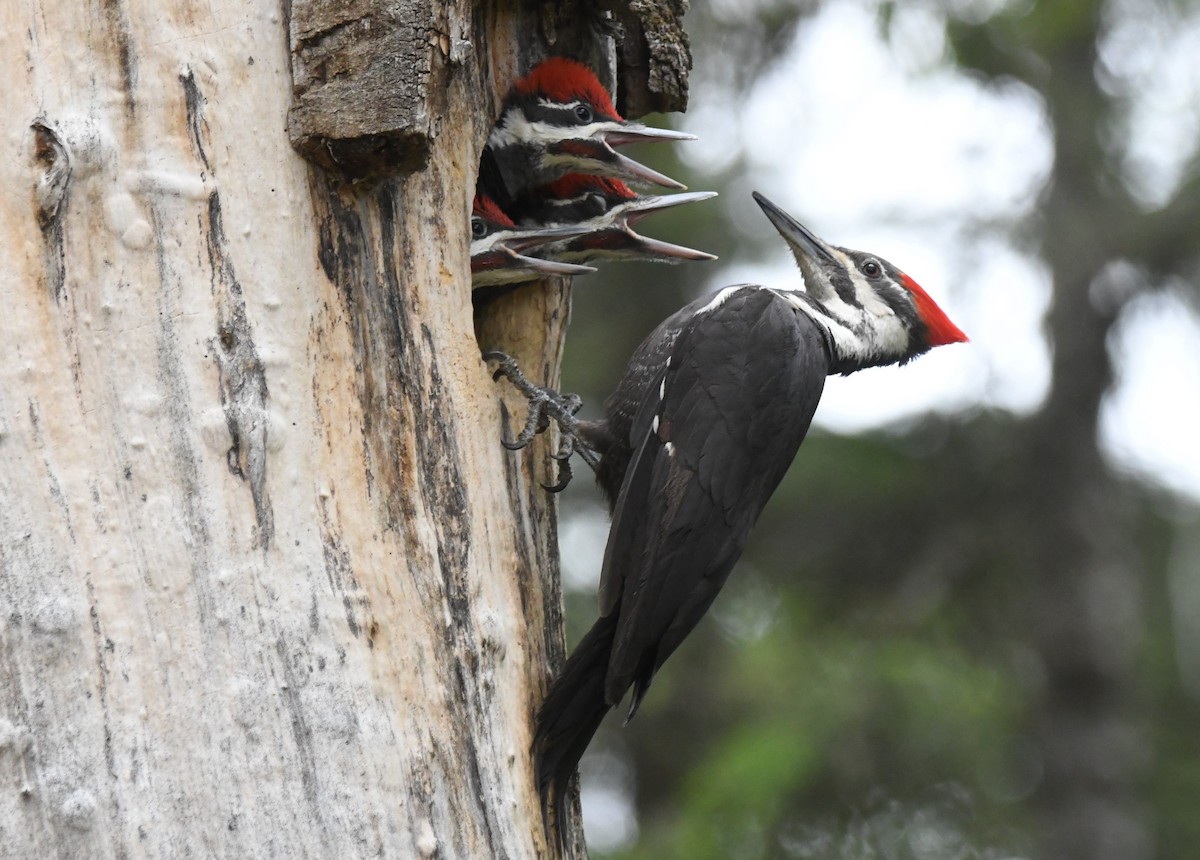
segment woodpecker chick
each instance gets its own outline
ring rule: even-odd
[[[578,62],[557,56],[544,61],[516,83],[504,101],[501,115],[490,134],[481,160],[479,188],[511,212],[510,205],[535,189],[570,173],[587,173],[682,190],[686,186],[617,152],[615,147],[638,142],[692,140],[695,136],[666,129],[656,129],[622,119],[608,93],[591,70]]]
[[[593,273],[597,270],[592,267],[527,256],[522,253],[548,243],[559,242],[578,235],[583,231],[571,225],[519,228],[489,198],[477,196],[473,204],[471,253],[472,287],[476,288],[520,283],[550,276],[561,276]]]
[[[542,189],[537,205],[527,210],[522,224],[572,224],[581,231],[577,236],[546,243],[530,253],[536,256],[577,263],[599,260],[660,262],[701,261],[716,260],[716,255],[643,236],[634,230],[633,226],[653,213],[677,206],[714,198],[717,192],[698,192],[659,196],[639,196],[620,180],[579,174],[571,174]]]
[[[808,430],[828,376],[886,364],[902,364],[932,348],[968,339],[915,281],[879,256],[829,245],[758,193],[754,198],[791,249],[803,273],[806,289],[737,285],[698,299],[664,321],[636,350],[600,421],[578,421],[565,430],[600,457],[596,475],[612,509],[612,523],[602,566],[599,617],[553,682],[537,716],[534,741],[535,773],[545,812],[551,807],[561,836],[565,794],[579,761],[605,714],[633,689],[627,720],[633,718],[657,671],[705,614],[740,556],[750,530],[793,459]]]

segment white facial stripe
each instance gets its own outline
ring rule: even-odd
[[[833,246],[828,246],[828,250],[832,253],[847,271],[854,271],[856,265],[852,258],[838,248]]]
[[[895,315],[894,311],[879,295],[874,289],[860,279],[854,278],[854,284],[856,298],[865,311],[876,317],[882,318]]]
[[[565,103],[559,102],[546,98],[540,98],[538,101],[539,106],[547,108],[555,108],[571,110],[578,106],[587,104],[579,99],[577,100]],[[585,105],[591,110],[591,104]]]
[[[541,159],[542,163],[545,167],[560,166],[565,166],[573,168],[580,162],[580,156],[566,153],[542,153]]]
[[[905,355],[909,346],[909,333],[891,306],[882,298],[875,285],[860,272],[854,259],[839,249],[830,247],[832,253],[844,267],[851,280],[858,307],[847,304],[832,288],[822,291],[818,301],[840,330],[830,329],[841,355],[861,361],[869,361],[885,357]]]
[[[532,125],[522,111],[514,108],[505,112],[489,134],[488,145],[494,148],[501,148],[531,139],[533,135]]]
[[[797,291],[776,291],[781,297],[811,317],[825,328],[833,341],[838,358],[861,364],[869,364],[885,357],[903,356],[908,350],[909,335],[900,319],[878,295],[852,274],[857,295],[863,303],[863,307],[855,307],[846,303],[830,289],[828,298],[819,299]],[[862,296],[864,287],[871,293],[869,297]]]
[[[879,313],[874,309],[883,302],[872,292],[870,300],[863,302],[863,307],[859,308],[846,304],[840,298],[822,303],[829,315],[850,334],[849,342],[843,343],[835,336],[845,356],[866,360],[889,355],[902,355],[906,352],[909,340],[908,333],[897,316],[885,305],[886,313]],[[862,292],[856,288],[856,294],[862,299]]]
[[[605,121],[594,122],[587,125],[572,125],[564,126],[542,121],[531,121],[521,109],[513,107],[507,110],[489,135],[489,146],[501,147],[516,143],[528,143],[533,141],[550,142],[573,139],[590,138],[613,127],[613,123]]]
[[[535,122],[530,125],[538,139],[561,141],[561,140],[580,139],[595,137],[598,133],[610,127],[611,123],[595,122],[587,125],[575,126],[561,126],[556,124],[544,122]]]

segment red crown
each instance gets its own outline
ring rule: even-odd
[[[498,206],[489,196],[477,195],[473,202],[473,215],[481,217],[507,228],[515,228],[515,224]]]
[[[581,63],[562,57],[552,57],[540,63],[524,78],[516,83],[517,91],[525,95],[540,95],[557,102],[584,101],[591,105],[596,112],[610,118],[623,119],[617,112],[609,94],[592,71]]]
[[[901,272],[901,282],[913,295],[917,311],[927,330],[927,345],[931,347],[968,341],[968,337],[955,325],[920,285],[907,275]]]
[[[565,176],[546,186],[544,193],[548,199],[569,200],[589,192],[595,192],[625,200],[632,200],[638,196],[622,181],[606,177],[576,173]]]

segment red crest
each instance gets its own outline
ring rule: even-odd
[[[913,296],[917,311],[927,330],[927,345],[931,347],[968,341],[968,337],[951,321],[945,313],[924,290],[921,286],[906,274],[901,273],[901,282]]]
[[[609,118],[623,119],[617,112],[609,94],[589,68],[576,61],[561,57],[552,57],[537,65],[528,75],[517,82],[516,90],[525,95],[540,95],[557,102],[583,101],[591,105],[595,112]]]
[[[498,206],[491,198],[485,195],[477,195],[473,202],[473,215],[480,217],[508,229],[515,229],[515,224]]]

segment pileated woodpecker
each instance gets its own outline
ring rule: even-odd
[[[633,689],[627,720],[633,718],[657,671],[705,614],[741,554],[748,533],[792,461],[807,432],[828,375],[908,361],[936,346],[968,339],[914,280],[878,256],[827,244],[757,192],[754,199],[790,247],[803,274],[805,290],[738,285],[698,299],[662,322],[634,353],[601,421],[575,421],[576,403],[547,390],[531,398],[531,409],[558,421],[571,446],[586,446],[600,457],[596,475],[613,513],[599,589],[600,616],[557,675],[537,716],[534,744],[536,776],[544,811],[552,802],[561,835],[563,801],[571,776],[605,714]],[[532,388],[507,357],[501,356],[500,374]],[[527,442],[538,429],[534,415],[516,443]]]
[[[591,70],[577,62],[560,57],[546,59],[515,84],[504,101],[501,115],[489,136],[480,164],[479,189],[497,202],[504,211],[515,217],[514,205],[533,190],[569,173],[586,173],[679,189],[686,186],[617,152],[614,147],[637,142],[695,139],[693,135],[650,127],[624,120],[613,106],[612,99]]]
[[[633,226],[653,213],[684,204],[702,201],[718,196],[716,192],[698,192],[659,196],[640,196],[621,180],[582,174],[570,174],[538,190],[538,195],[524,211],[520,224],[573,225],[578,229],[578,235],[541,244],[531,255],[567,262],[604,260],[667,262],[716,260],[715,255],[646,237],[634,231]]]
[[[519,228],[496,205],[492,199],[476,195],[471,221],[472,239],[470,248],[473,288],[512,284],[550,276],[588,274],[597,271],[592,267],[527,256],[521,253],[546,244],[563,241],[587,232],[588,228],[580,228],[570,225]]]

